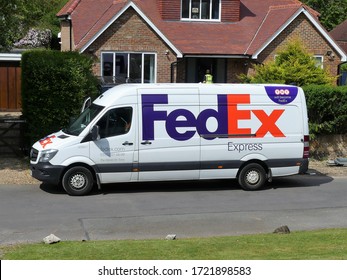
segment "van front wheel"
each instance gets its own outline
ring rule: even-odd
[[[94,184],[93,177],[93,176],[89,169],[88,169],[84,167],[80,167],[76,166],[77,167],[73,167],[66,171],[62,179],[62,184],[64,189],[69,195],[76,196],[80,196],[88,194],[92,189]]]
[[[255,163],[251,163],[251,164],[246,165],[241,171],[238,177],[238,181],[241,187],[245,190],[249,191],[253,190],[257,190],[261,188],[265,185],[266,179],[266,173],[264,168],[259,164]]]

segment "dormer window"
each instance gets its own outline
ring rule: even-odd
[[[182,3],[181,8],[181,17],[184,21],[185,19],[190,20],[213,20],[217,21],[220,20],[220,13],[221,15],[220,8],[221,10],[220,0],[182,0],[181,3]]]

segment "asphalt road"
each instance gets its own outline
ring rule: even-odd
[[[55,187],[46,185],[0,185],[0,245],[19,242],[40,242],[46,236],[52,233],[64,240],[136,239],[163,238],[168,234],[176,234],[178,238],[249,234],[254,233],[268,233],[282,225],[287,225],[291,231],[331,228],[347,227],[347,177],[334,178],[315,175],[300,175],[276,179],[264,191],[248,192],[239,189],[235,180],[223,181],[123,184],[106,186],[100,191],[84,197],[71,197]]]

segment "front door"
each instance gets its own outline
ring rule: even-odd
[[[137,180],[137,173],[133,171],[136,154],[134,152],[137,147],[136,138],[136,121],[135,123],[136,110],[136,106],[123,106],[109,109],[98,121],[97,124],[100,129],[100,139],[95,141],[90,141],[90,158],[96,163],[96,167],[100,176],[101,183],[125,182]]]
[[[213,83],[227,83],[226,76],[226,59],[220,58],[187,58],[186,61],[187,65],[186,78],[186,83],[199,83],[204,81],[204,77],[208,69],[213,77]]]

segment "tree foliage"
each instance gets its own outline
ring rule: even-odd
[[[320,13],[320,20],[324,27],[329,31],[333,29],[337,25],[347,19],[347,0],[301,0],[301,1]]]
[[[308,52],[300,40],[293,40],[288,43],[277,55],[274,60],[261,65],[255,65],[255,74],[249,77],[243,76],[240,78],[244,81],[255,83],[272,83],[295,84],[299,86],[314,84],[319,85],[328,85],[333,83],[336,79],[336,77],[331,76],[328,72],[317,65],[317,61],[314,59],[313,55]]]
[[[98,95],[97,80],[92,71],[93,60],[89,57],[75,52],[64,52],[48,50],[33,50],[22,53],[22,108],[23,118],[27,120],[27,135],[30,139],[29,141],[34,142],[42,137],[67,125],[71,117],[78,115],[84,100],[88,96],[94,98]]]
[[[10,50],[15,42],[25,35],[29,28],[35,27],[47,29],[46,28],[53,30],[53,34],[57,34],[59,31],[59,21],[56,16],[57,11],[68,1],[66,0],[29,0],[31,1],[23,0],[0,0],[0,51],[6,51]]]

